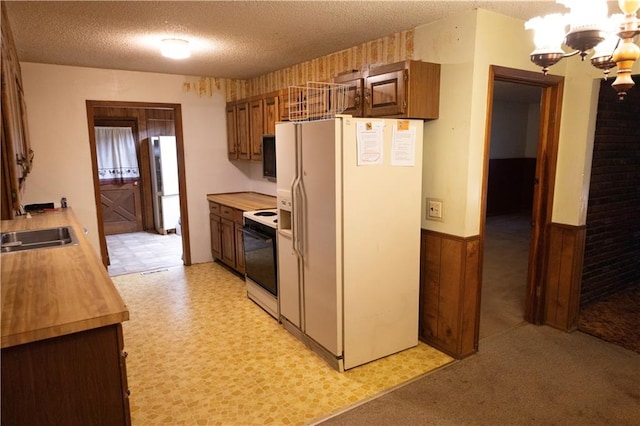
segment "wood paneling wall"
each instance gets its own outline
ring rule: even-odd
[[[320,82],[332,80],[336,75],[356,70],[363,71],[371,66],[375,66],[413,59],[414,49],[414,30],[410,29],[379,38],[344,50],[333,53],[247,80],[225,79],[210,77],[201,77],[197,80],[185,81],[183,88],[187,91],[196,93],[200,96],[211,96],[224,85],[226,102],[231,102],[257,95],[262,95],[284,89],[290,86],[304,85],[310,81]]]
[[[615,91],[611,89],[609,80],[601,84],[595,133],[588,206],[586,224],[586,242],[582,280],[581,301],[582,306],[604,298],[614,293],[640,283],[640,127],[638,119],[640,113],[640,76],[634,76],[636,86],[630,90],[623,102],[619,102]]]
[[[536,164],[536,158],[509,158],[505,159],[489,159],[489,165],[486,214],[489,216],[524,211],[531,211],[532,207]]]
[[[544,324],[566,331],[574,331],[577,327],[579,308],[581,282],[586,230],[584,226],[571,226],[552,223],[549,227],[548,247],[546,251],[545,305]]]
[[[463,238],[430,231],[423,229],[421,235],[420,325],[419,329],[420,340],[458,359],[471,355],[478,350],[478,317],[480,289],[480,272],[479,255],[480,241],[479,237]]]
[[[151,164],[149,150],[149,138],[157,136],[175,136],[175,119],[173,110],[156,108],[108,107],[94,107],[94,118],[96,125],[124,125],[128,122],[134,121],[137,129],[137,136],[134,128],[134,137],[136,141],[141,176],[142,192],[143,226],[145,230],[154,228],[151,179]]]

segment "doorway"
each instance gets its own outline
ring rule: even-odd
[[[495,80],[493,87],[492,117],[490,142],[484,242],[484,247],[479,340],[483,339],[503,332],[523,322],[525,314],[528,262],[530,256],[532,209],[539,130],[542,89],[537,86]]]
[[[480,234],[483,248],[480,255],[481,267],[481,309],[477,310],[476,338],[486,337],[525,321],[540,325],[544,318],[544,281],[543,277],[547,228],[551,221],[563,83],[562,77],[495,66],[490,66],[485,144],[484,173]],[[537,108],[529,106],[521,107],[525,130],[520,130],[525,145],[512,143],[514,129],[494,129],[494,122],[505,122],[505,106],[500,106],[500,99],[515,99],[529,95],[529,103],[537,101]],[[503,131],[505,142],[492,146],[492,138]],[[500,281],[492,289],[489,280]],[[492,163],[491,150],[498,154]],[[514,126],[511,120],[504,125]],[[491,311],[494,317],[490,320]]]
[[[178,264],[191,265],[189,245],[189,231],[186,194],[184,152],[182,132],[181,107],[177,104],[163,104],[130,102],[86,101],[90,143],[94,176],[94,186],[100,246],[103,263],[108,269],[111,263],[110,248],[106,238],[115,236],[126,243],[127,249],[144,258],[163,259],[169,246],[173,247],[177,244],[181,253]],[[135,201],[127,203],[118,210],[113,208],[111,201],[128,198],[122,195],[123,189],[121,184],[117,189],[122,194],[113,196],[105,186],[100,184],[96,146],[95,126],[102,124],[113,125],[127,123],[135,132],[136,153],[139,160],[139,180],[131,183],[133,192],[139,193],[139,206],[132,205]],[[155,176],[154,165],[149,144],[156,136],[171,136],[175,138],[175,160],[177,168],[179,201],[179,219],[170,232],[162,232],[173,238],[172,242],[149,243],[152,234],[160,236],[155,227],[153,198],[156,194],[153,189],[152,180]],[[134,229],[123,228],[123,232],[113,232],[112,221],[133,222],[133,210],[143,227]],[[171,261],[169,266],[174,266],[175,261]],[[116,274],[123,273],[120,269]],[[105,196],[108,201],[105,205]]]

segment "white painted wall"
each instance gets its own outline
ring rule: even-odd
[[[527,141],[529,110],[529,105],[521,102],[509,102],[495,101],[493,104],[490,149],[489,159],[500,159],[521,158],[525,157]],[[535,159],[535,151],[533,156]]]
[[[476,23],[476,12],[468,12],[462,15],[421,26],[415,29],[414,42],[414,59],[441,64],[441,78],[439,119],[425,122],[424,129],[423,164],[423,198],[422,227],[428,229],[453,235],[465,235],[465,219],[469,202],[469,196],[468,177],[468,159],[470,155],[470,136],[471,98],[473,79],[474,43]],[[443,199],[443,222],[426,221],[426,197]]]
[[[524,30],[524,21],[479,9],[415,28],[414,59],[442,63],[440,119],[425,123],[424,152],[423,197],[442,198],[443,202],[443,222],[427,221],[423,210],[423,228],[464,237],[479,234],[481,206],[482,170],[486,121],[489,66],[494,65],[541,72],[528,58],[533,46],[531,32]],[[552,74],[565,76],[565,82],[552,221],[558,223],[582,226],[586,220],[586,215],[598,89],[601,73],[576,57],[563,60],[551,69]],[[633,70],[640,69],[637,62]]]
[[[537,156],[538,141],[539,135],[540,111],[540,106],[539,102],[534,104],[529,104],[528,107],[527,128],[526,135],[525,152],[524,154],[525,158],[536,158]]]
[[[225,102],[223,90],[210,97],[201,97],[183,90],[183,83],[190,78],[184,76],[27,63],[21,63],[32,147],[35,153],[34,168],[26,183],[24,204],[53,201],[58,205],[61,197],[66,196],[80,222],[88,229],[90,242],[99,253],[99,247],[85,100],[156,102],[181,104],[185,152],[187,193],[192,261],[196,263],[210,261],[209,219],[206,193],[253,190],[269,192],[269,185],[262,182],[261,172],[256,178],[255,165],[237,162],[232,163],[227,160],[226,141]]]

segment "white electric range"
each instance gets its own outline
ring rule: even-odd
[[[245,277],[247,296],[277,320],[279,316],[278,299],[277,266],[277,250],[276,243],[277,221],[278,217],[276,209],[261,210],[244,212],[243,238],[245,261]]]

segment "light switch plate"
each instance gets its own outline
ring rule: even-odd
[[[431,198],[427,198],[426,209],[426,219],[430,220],[443,221],[443,201],[440,199]]]

